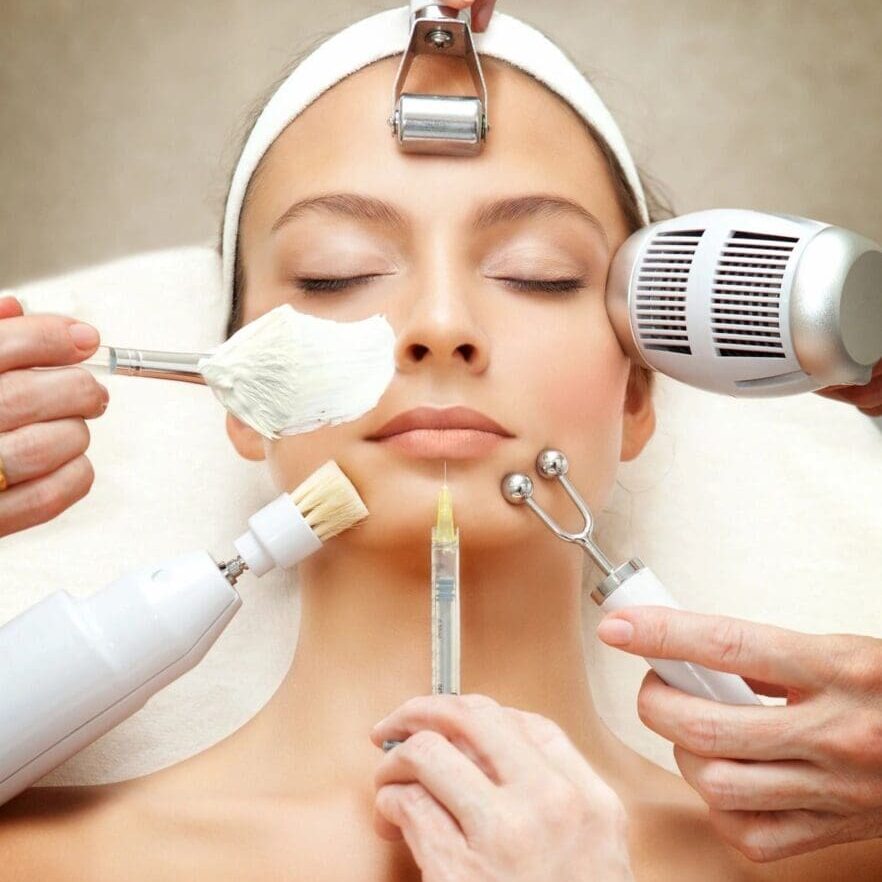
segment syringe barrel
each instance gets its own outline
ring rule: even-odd
[[[457,529],[456,538],[453,542],[441,542],[433,541],[432,546],[432,688],[433,694],[460,694],[460,609],[459,586],[459,543]]]

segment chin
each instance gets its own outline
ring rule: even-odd
[[[392,552],[407,547],[428,550],[431,529],[435,522],[438,494],[444,478],[444,458],[410,456],[370,442],[360,442],[339,450],[334,458],[356,487],[370,513],[365,522],[347,535],[347,542],[362,548],[384,548]],[[447,482],[453,498],[454,520],[461,530],[462,542],[472,547],[502,547],[529,536],[534,525],[528,513],[506,502],[499,491],[502,478],[508,472],[531,464],[513,443],[511,451],[502,451],[503,444],[490,454],[471,458],[447,460]]]

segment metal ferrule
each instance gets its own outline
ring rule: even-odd
[[[197,353],[184,353],[118,348],[114,347],[110,350],[112,354],[111,373],[181,381],[205,385],[206,381],[197,367],[198,362],[208,356]]]
[[[227,580],[231,586],[235,586],[239,577],[248,569],[247,563],[243,560],[241,556],[237,557],[228,561],[219,564],[218,566],[222,574]]]
[[[590,594],[592,598],[599,606],[621,585],[646,566],[637,557],[632,559],[609,572]]]

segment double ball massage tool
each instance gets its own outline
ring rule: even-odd
[[[566,456],[559,450],[547,449],[540,452],[536,461],[536,470],[543,479],[559,481],[583,518],[583,528],[575,532],[565,531],[533,498],[533,482],[527,474],[511,472],[502,479],[501,490],[503,497],[513,505],[527,505],[559,539],[578,545],[601,570],[603,577],[592,592],[592,597],[604,613],[634,606],[653,605],[681,609],[652,571],[636,557],[618,566],[613,565],[592,539],[594,520],[586,503],[567,477],[569,465]],[[743,679],[734,674],[715,671],[691,662],[651,658],[646,660],[666,683],[692,695],[731,704],[762,704]]]

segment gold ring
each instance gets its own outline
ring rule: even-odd
[[[4,472],[3,465],[3,461],[0,457],[0,493],[8,488],[6,476]]]

